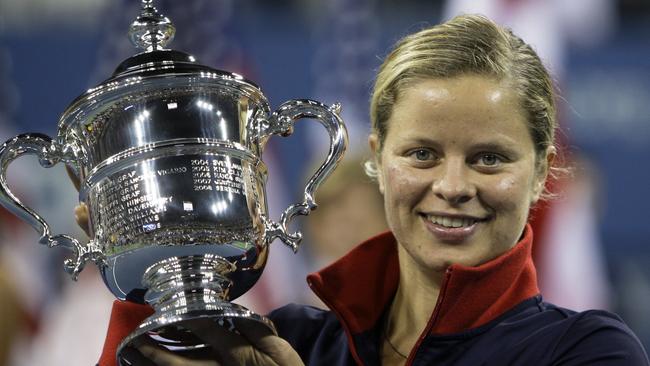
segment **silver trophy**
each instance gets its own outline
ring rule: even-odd
[[[271,113],[267,100],[258,86],[236,74],[216,70],[199,64],[188,54],[163,48],[173,37],[175,29],[169,20],[157,12],[150,0],[143,0],[143,10],[131,27],[129,35],[133,43],[145,50],[120,64],[111,78],[77,98],[61,115],[56,139],[34,133],[18,135],[0,147],[0,204],[38,230],[41,244],[70,249],[74,257],[65,261],[64,268],[75,279],[88,261],[96,262],[108,288],[119,299],[132,299],[150,304],[156,311],[122,342],[117,352],[118,364],[125,364],[120,352],[141,337],[149,337],[161,346],[188,357],[198,357],[210,348],[183,325],[186,321],[199,318],[211,319],[220,324],[246,322],[267,332],[276,332],[268,319],[230,301],[240,296],[254,285],[265,267],[270,243],[277,237],[296,251],[302,234],[288,231],[289,222],[298,215],[308,215],[316,206],[313,193],[335,167],[346,149],[347,135],[336,104],[330,107],[312,100],[290,100]],[[45,221],[35,212],[21,203],[10,191],[6,181],[7,168],[14,159],[27,154],[37,155],[43,168],[63,162],[81,181],[79,198],[89,209],[90,242],[83,244],[69,235],[54,235]],[[273,135],[291,135],[295,121],[304,118],[319,121],[329,133],[330,147],[326,159],[306,185],[303,202],[286,208],[278,223],[269,219],[265,193],[267,169],[261,158],[267,140]]]

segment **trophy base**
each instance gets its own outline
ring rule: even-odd
[[[222,326],[232,332],[237,333],[237,325],[246,322],[246,327],[255,329],[255,334],[277,334],[273,323],[265,317],[251,311],[240,305],[224,301],[221,305],[212,304],[209,309],[195,309],[182,313],[175,312],[165,313],[156,313],[148,318],[132,333],[124,339],[118,348],[116,356],[119,366],[126,366],[135,365],[134,361],[126,358],[123,351],[127,348],[136,348],[144,344],[154,345],[163,350],[188,359],[197,360],[213,360],[216,354],[211,345],[194,334],[190,329],[189,323],[204,322],[213,322],[213,327]]]
[[[226,276],[234,270],[234,265],[224,258],[213,254],[204,254],[195,256],[173,257],[157,262],[146,270],[142,282],[148,290],[145,296],[146,301],[154,308],[155,313],[141,323],[136,330],[124,339],[118,348],[117,355],[118,365],[141,364],[146,361],[133,362],[126,359],[125,349],[136,349],[143,344],[151,345],[185,358],[200,360],[215,359],[218,354],[211,344],[214,340],[201,339],[192,329],[208,327],[223,327],[235,335],[239,333],[238,326],[254,332],[260,335],[277,334],[274,325],[270,320],[239,305],[227,301],[227,292],[233,282]]]

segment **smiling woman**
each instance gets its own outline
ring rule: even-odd
[[[455,263],[471,266],[481,264],[503,253],[515,245],[524,229],[531,204],[537,201],[543,188],[548,165],[555,153],[550,146],[537,163],[534,145],[516,97],[506,84],[484,76],[466,75],[447,79],[432,79],[419,81],[402,92],[388,121],[389,128],[381,146],[376,134],[371,136],[370,143],[377,156],[379,186],[385,197],[386,214],[390,227],[400,246],[400,267],[417,266],[426,278],[440,278],[448,266]]]
[[[204,339],[219,353],[210,357],[226,364],[285,365],[304,364],[314,365],[649,365],[647,355],[634,334],[616,315],[603,311],[576,312],[544,302],[538,289],[531,254],[533,234],[527,222],[532,205],[549,194],[543,190],[555,158],[554,133],[556,126],[553,87],[547,72],[532,48],[509,31],[480,16],[464,15],[404,38],[388,56],[378,72],[371,105],[372,132],[368,140],[375,157],[366,165],[383,195],[385,212],[390,231],[368,240],[333,264],[307,278],[311,289],[332,309],[328,311],[292,304],[270,313],[280,335],[259,337],[249,333],[227,334],[215,324],[197,324]],[[112,335],[127,334],[141,319],[128,319],[132,310],[147,308],[143,305],[116,303],[105,352],[111,352],[121,337]],[[201,363],[170,356],[166,351],[144,345],[133,354],[134,360],[144,355],[165,365]]]

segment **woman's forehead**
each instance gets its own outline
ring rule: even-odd
[[[502,83],[489,78],[477,76],[468,76],[459,78],[423,80],[404,91],[394,108],[388,121],[388,135],[398,136],[402,139],[438,141],[459,140],[473,143],[490,144],[516,143],[517,141],[530,139],[528,128],[523,110],[518,104],[515,92]]]
[[[505,79],[499,79],[489,75],[471,74],[462,74],[454,77],[438,78],[421,78],[412,80],[401,87],[395,105],[399,105],[402,100],[413,98],[415,95],[423,101],[434,103],[449,101],[462,102],[467,99],[482,100],[493,102],[503,101],[512,102],[517,102],[517,94],[511,83]],[[458,98],[462,96],[463,100]]]
[[[399,121],[405,116],[410,119],[431,117],[440,120],[450,119],[455,120],[464,119],[483,121],[487,118],[503,118],[509,115],[517,115],[524,116],[524,112],[519,103],[516,92],[503,83],[484,77],[468,77],[445,79],[434,79],[424,80],[405,88],[396,102],[390,117],[391,122]]]

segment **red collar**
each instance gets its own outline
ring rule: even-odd
[[[531,254],[533,235],[531,227],[527,224],[522,239],[511,250],[488,262],[476,267],[471,267],[455,264],[448,268],[438,301],[428,326],[429,332],[435,334],[447,334],[460,332],[486,324],[524,300],[539,294],[537,284],[536,273]],[[397,290],[399,278],[399,269],[396,246],[396,238],[389,232],[375,237],[363,243],[354,249],[347,255],[320,271],[309,275],[308,282],[313,291],[334,311],[347,330],[349,336],[370,330],[376,325]]]

